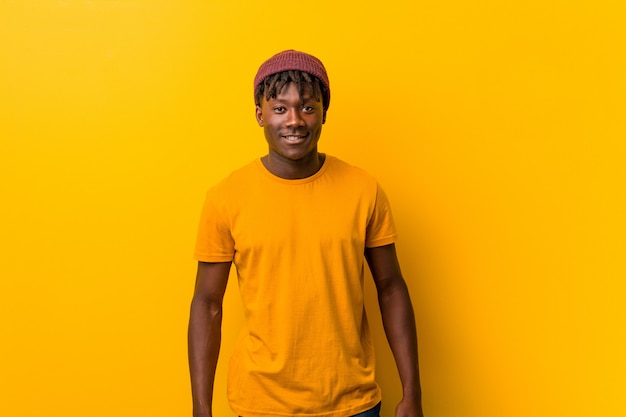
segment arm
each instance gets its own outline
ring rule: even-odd
[[[396,417],[423,417],[418,365],[416,328],[414,314],[407,287],[402,275],[398,261],[394,244],[366,249],[365,255],[374,279],[378,294],[378,298],[384,329],[398,369],[403,389],[403,397],[396,409]]]
[[[188,352],[192,391],[194,417],[212,417],[212,397],[215,373],[221,341],[222,302],[232,262],[211,263],[199,262],[194,293],[191,305],[188,333]]]

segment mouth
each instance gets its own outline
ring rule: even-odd
[[[282,135],[282,138],[289,142],[297,142],[306,139],[308,136],[308,134],[299,135]]]

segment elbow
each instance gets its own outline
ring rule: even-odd
[[[191,315],[200,314],[206,317],[210,320],[213,319],[220,319],[222,315],[222,307],[223,301],[221,297],[203,296],[196,294],[193,298],[191,304]]]
[[[408,288],[402,276],[401,275],[386,279],[381,281],[377,289],[378,296],[379,302],[384,302],[408,298],[409,296]]]

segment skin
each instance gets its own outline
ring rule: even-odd
[[[264,99],[256,109],[256,120],[264,130],[269,152],[262,160],[267,169],[275,175],[287,179],[307,178],[317,172],[323,164],[324,156],[316,150],[326,116],[321,103],[316,101],[306,90],[302,102],[294,84],[288,84],[276,98]],[[419,377],[416,330],[414,314],[407,287],[401,272],[394,244],[385,246],[365,249],[365,256],[375,282],[384,329],[395,360],[403,387],[403,398],[396,408],[396,417],[423,417]],[[199,262],[194,293],[191,306],[188,335],[189,363],[191,378],[194,417],[212,417],[212,400],[215,372],[220,349],[223,299],[232,262],[218,263]],[[290,141],[287,136],[298,136],[296,140]]]
[[[402,275],[396,252],[395,244],[365,249],[365,256],[372,274],[377,290],[378,300],[385,333],[396,363],[403,389],[403,398],[396,408],[396,417],[423,417],[421,398],[421,389],[419,377],[416,328],[413,309],[406,283]]]
[[[217,263],[198,262],[195,290],[191,304],[188,332],[188,353],[192,392],[193,410],[193,417],[207,417],[212,416],[212,401],[215,372],[221,343],[222,304],[231,265],[231,262]]]
[[[307,178],[318,171],[323,163],[323,156],[318,152],[317,147],[325,120],[325,113],[321,101],[316,101],[306,88],[301,101],[296,85],[290,83],[275,97],[268,100],[262,99],[260,106],[256,107],[256,120],[263,129],[268,146],[268,154],[262,158],[264,165],[271,173],[282,178],[291,179]],[[299,137],[294,141],[287,140],[288,136]]]

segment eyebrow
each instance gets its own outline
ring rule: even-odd
[[[316,99],[312,96],[303,96],[305,97],[300,97],[302,98],[298,101],[305,102],[309,102],[311,101],[318,102],[321,100],[314,100]],[[290,100],[285,99],[281,99],[277,97],[271,97],[270,100],[273,100],[278,102],[285,103],[289,101]]]

